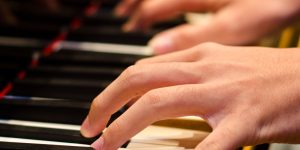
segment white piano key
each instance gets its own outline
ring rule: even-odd
[[[69,130],[80,131],[80,126],[78,125],[63,124],[55,123],[38,122],[32,121],[15,120],[6,120],[0,119],[0,124],[18,125],[21,126],[38,127],[45,128],[60,129]]]
[[[179,139],[183,139],[190,138],[194,136],[194,132],[187,130],[175,128],[165,127],[153,126],[149,126],[139,133],[132,138],[132,140],[138,141],[139,140],[166,140]]]
[[[28,99],[28,100],[37,101],[49,101],[49,100],[53,101],[57,101],[66,100],[66,99],[50,98],[42,97],[35,97],[21,96],[9,95],[4,96],[5,100],[6,99],[21,100]]]
[[[121,44],[114,44],[104,43],[86,42],[77,42],[69,41],[66,41],[62,42],[62,48],[67,49],[77,50],[84,51],[103,52],[108,53],[127,54],[138,55],[149,56],[153,54],[153,50],[151,48],[144,46],[129,45]]]
[[[145,143],[138,143],[130,142],[127,147],[127,148],[131,149],[135,149],[150,148],[182,148],[177,145],[179,144],[173,145],[165,145],[159,144],[155,143],[157,144]]]
[[[121,54],[129,54],[134,55],[149,56],[153,55],[153,51],[150,47],[144,46],[120,44],[100,43],[92,42],[62,41],[64,42],[60,42],[55,45],[55,51],[58,51],[63,48],[66,49],[78,50],[78,51],[99,52],[112,53]],[[35,46],[40,45],[46,41],[44,41],[36,39],[24,38],[6,37],[0,36],[0,45],[5,45],[9,46],[11,45],[23,47],[24,46]]]
[[[82,144],[73,143],[61,142],[50,141],[38,140],[27,139],[19,138],[3,137],[0,136],[0,142],[17,143],[22,143],[35,144],[52,145],[68,146],[85,147],[90,147],[90,145]]]

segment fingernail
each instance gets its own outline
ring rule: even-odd
[[[150,47],[152,47],[154,51],[155,54],[163,54],[168,52],[172,50],[173,48],[174,50],[174,41],[168,36],[160,36],[162,37],[158,37],[154,39],[149,42]]]
[[[93,143],[92,142],[91,147],[95,149],[96,150],[103,150],[104,143],[104,139],[105,138],[101,137]]]
[[[86,118],[82,124],[80,131],[83,136],[86,137],[91,137],[89,133],[90,125],[88,117],[86,117]]]

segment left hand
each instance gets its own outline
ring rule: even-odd
[[[168,53],[174,51],[186,49],[201,43],[208,42],[215,42],[228,45],[247,45],[252,44],[267,35],[289,24],[297,19],[300,13],[300,0],[216,0],[121,0],[115,11],[119,16],[129,16],[129,20],[124,26],[125,31],[145,30],[154,24],[179,15],[186,12],[213,12],[214,14],[208,22],[199,25],[187,24],[181,25],[165,31],[156,35],[149,43],[155,54],[159,54]]]
[[[155,121],[170,118],[184,116],[199,116],[206,120],[213,128],[213,132],[195,148],[201,150],[207,149],[212,150],[231,150],[244,145],[249,145],[267,142],[279,142],[300,143],[300,65],[300,51],[296,49],[282,49],[251,47],[232,47],[208,43],[183,51],[142,60],[135,65],[130,67],[100,94],[93,101],[90,112],[82,126],[82,134],[88,137],[92,137],[100,133],[105,127],[110,116],[133,98],[140,97],[128,110],[111,124],[103,134],[92,146],[97,149],[108,150],[116,150],[125,142],[137,133]]]

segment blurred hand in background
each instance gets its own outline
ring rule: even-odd
[[[156,35],[149,43],[149,44],[154,50],[156,54],[160,54],[183,49],[205,42],[209,41],[232,45],[245,45],[256,41],[262,37],[292,22],[296,17],[300,10],[300,1],[296,0],[263,0],[265,1],[257,0],[122,0],[115,10],[116,16],[130,17],[129,21],[124,26],[125,31],[145,30],[155,23],[163,21],[167,19],[173,18],[181,14],[188,12],[213,12],[214,16],[208,23],[199,25],[192,25],[188,24],[182,25]]]

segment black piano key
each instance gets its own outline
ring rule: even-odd
[[[27,40],[21,41],[24,43],[22,44],[14,43],[13,39],[10,43],[10,45],[4,45],[0,44],[0,57],[8,55],[11,56],[19,57],[21,56],[26,57],[30,57],[32,53],[36,52],[37,51],[41,51],[43,48],[47,43],[43,41],[38,41],[34,42],[26,41]],[[1,41],[4,42],[9,42],[9,41]]]
[[[116,28],[120,28],[124,25],[123,24],[127,22],[128,18],[120,17],[115,16],[111,9],[108,8],[104,6],[104,7],[101,8],[95,15],[85,18],[83,22],[84,26],[96,27],[99,26],[111,26]],[[155,34],[164,30],[177,26],[181,24],[186,23],[183,16],[180,16],[180,17],[163,22],[161,22],[154,24],[154,26],[150,28],[150,33]]]
[[[34,12],[30,13],[26,12],[18,12],[18,14],[17,16],[20,22],[24,24],[28,24],[41,25],[39,26],[50,24],[53,26],[51,27],[55,27],[59,29],[64,26],[69,25],[69,24],[73,18],[73,16],[68,16],[57,14],[42,14],[38,12]]]
[[[41,64],[60,65],[64,65],[85,66],[90,66],[98,67],[102,66],[116,68],[125,68],[133,64],[138,60],[142,58],[141,56],[128,55],[122,54],[113,54],[94,52],[79,51],[71,50],[64,49],[54,54],[49,57],[45,58],[42,58],[40,61]]]
[[[255,150],[268,150],[270,146],[270,144],[266,143],[264,144],[256,145],[254,149]]]
[[[90,1],[86,0],[59,0],[59,3],[63,6],[75,8],[84,8],[89,5]]]
[[[33,50],[29,50],[25,48],[21,48],[17,46],[6,46],[0,45],[0,87],[1,89],[9,82],[16,78],[19,72],[27,68],[31,61],[32,55],[34,52]]]
[[[20,37],[25,38],[34,38],[50,40],[54,38],[61,30],[61,28],[56,26],[46,25],[25,24],[19,24],[17,25],[0,25],[0,36]]]
[[[13,53],[6,51],[2,51],[0,50],[1,51],[0,54],[0,62],[4,68],[4,66],[10,67],[8,66],[12,66],[14,65],[16,67],[23,67],[28,66],[29,62],[30,63],[32,56],[32,54],[31,53],[27,53],[21,54],[23,53],[16,54],[18,53]]]
[[[117,28],[121,28],[121,27],[127,20],[127,18],[120,18],[115,16],[112,12],[112,10],[105,8],[101,7],[103,8],[100,8],[99,12],[91,16],[84,18],[83,23],[84,26],[90,26],[94,27],[99,26],[111,26]]]
[[[27,143],[9,142],[0,142],[0,149],[11,150],[93,150],[93,148],[89,147],[81,147],[71,146],[57,145],[41,144]]]
[[[105,0],[107,1],[102,1],[101,9],[106,8],[106,9],[110,9],[112,12],[113,10],[117,5],[118,3],[119,5],[120,0],[107,0],[109,1]]]
[[[75,41],[87,41],[94,42],[115,43],[123,44],[140,45],[147,45],[147,43],[153,36],[153,34],[142,33],[136,32],[132,33],[127,33],[123,32],[120,28],[115,28],[107,26],[103,26],[93,27],[84,26],[79,29],[75,31],[70,32],[69,36],[66,40]]]
[[[72,124],[81,124],[88,112],[90,103],[62,100],[45,100],[41,98],[36,98],[36,100],[32,100],[29,98],[23,97],[18,98],[7,98],[0,100],[0,118],[5,119],[10,119],[27,120],[47,122],[63,123]]]
[[[42,98],[38,98],[22,97],[17,98],[15,96],[11,97],[7,97],[1,100],[0,101],[0,118],[5,119],[29,120],[33,121],[48,122],[80,125],[83,121],[88,113],[90,105],[90,103],[86,102],[77,101],[71,100],[47,100]],[[125,107],[113,114],[109,122],[110,123],[123,113],[126,109]]]
[[[90,101],[101,92],[104,88],[108,86],[109,82],[102,81],[88,80],[65,79],[52,78],[46,79],[48,78],[26,78],[22,80],[17,79],[14,83],[14,87],[12,91],[9,93],[12,95],[23,95],[27,96],[46,97],[54,98],[69,99],[79,100]]]
[[[9,82],[13,80],[16,77],[19,70],[17,70],[21,68],[20,67],[18,64],[1,64],[0,62],[0,90]]]
[[[18,12],[17,13],[23,12],[27,14],[29,13],[36,14],[40,14],[44,15],[45,13],[48,14],[54,14],[58,17],[67,15],[74,16],[79,15],[86,6],[88,5],[89,1],[81,1],[79,2],[75,0],[71,2],[67,3],[66,4],[66,0],[63,0],[55,1],[55,6],[53,10],[53,7],[48,7],[43,3],[33,0],[22,1],[16,0],[10,0],[8,3],[10,7],[13,11],[14,13]]]
[[[35,127],[28,126],[16,125],[6,124],[0,123],[0,135],[6,137],[23,138],[27,139],[44,140],[49,141],[66,142],[70,143],[87,144],[91,144],[100,136],[93,138],[85,138],[81,135],[80,131],[76,130],[57,129],[53,128]]]
[[[27,76],[25,77],[32,78],[42,77],[45,78],[61,78],[66,79],[70,78],[75,79],[80,79],[84,80],[85,79],[89,79],[107,81],[112,81],[120,75],[123,69],[119,69],[107,67],[97,67],[79,66],[53,65],[40,65],[35,68],[30,68],[27,72]]]

